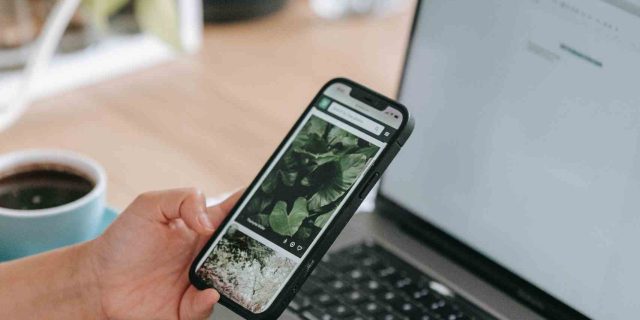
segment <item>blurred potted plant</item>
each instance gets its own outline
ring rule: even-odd
[[[113,25],[118,33],[123,31],[122,24],[123,20],[135,20],[133,29],[152,33],[176,49],[180,47],[178,27],[178,18],[176,0],[83,0],[79,9],[74,13],[58,46],[58,52],[71,52],[85,48],[97,40],[98,34],[105,34],[110,28],[110,18],[122,12],[124,7],[130,8],[131,14],[135,19],[119,19]],[[24,65],[31,51],[33,42],[41,32],[48,16],[57,1],[53,0],[0,0],[0,69],[11,69],[20,67]]]
[[[200,0],[58,0],[42,25],[39,34],[30,46],[26,63],[23,74],[16,91],[4,104],[0,103],[0,131],[9,126],[18,119],[30,102],[34,85],[50,62],[61,41],[62,37],[79,9],[84,11],[99,33],[106,34],[109,29],[109,18],[128,4],[132,6],[136,22],[142,31],[156,36],[173,48],[179,50],[194,51],[199,45],[199,41],[193,32],[186,32],[182,31],[185,21],[192,28],[198,29],[197,21],[189,21],[194,19],[184,19],[185,16],[201,16],[197,6],[201,4]],[[0,4],[12,2],[18,3],[24,6],[25,0],[0,0]],[[50,1],[48,0],[30,0],[34,1]]]
[[[152,33],[173,47],[177,49],[181,48],[177,2],[176,0],[83,0],[83,5],[100,31],[107,31],[109,27],[109,18],[117,13],[128,4],[132,4],[135,19],[141,29],[146,32]]]

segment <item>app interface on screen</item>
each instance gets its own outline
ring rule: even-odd
[[[397,128],[357,110],[327,96],[323,96],[314,102],[314,108],[308,113],[272,163],[245,200],[233,214],[231,222],[227,224],[202,260],[198,262],[196,273],[205,283],[252,312],[259,313],[267,309],[295,271],[307,253],[342,206],[353,189],[383,149]]]

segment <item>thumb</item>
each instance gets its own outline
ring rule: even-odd
[[[208,289],[201,291],[190,285],[183,296],[180,306],[180,320],[202,320],[208,318],[213,311],[213,306],[219,299],[219,293],[213,289]]]

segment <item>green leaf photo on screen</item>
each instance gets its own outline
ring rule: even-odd
[[[240,215],[238,221],[269,239],[289,237],[298,243],[309,244],[330,219],[337,207],[380,148],[355,135],[313,115],[297,135],[294,140],[264,180]]]

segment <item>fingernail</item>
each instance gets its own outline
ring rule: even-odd
[[[212,231],[214,230],[214,228],[210,220],[208,215],[204,212],[203,212],[199,214],[197,218],[198,222],[207,230]]]
[[[220,298],[220,295],[216,290],[212,289],[214,292],[215,302],[218,302]]]

